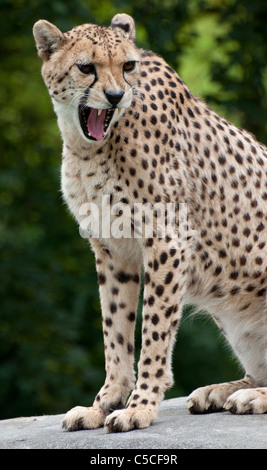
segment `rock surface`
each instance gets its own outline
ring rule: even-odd
[[[61,423],[63,415],[46,416],[10,419],[0,421],[0,449],[267,449],[267,415],[234,415],[228,412],[199,415],[190,415],[187,410],[185,398],[177,398],[164,401],[161,405],[157,419],[150,428],[123,433],[107,434],[103,428],[95,430],[87,430],[75,432],[66,432],[61,429]]]

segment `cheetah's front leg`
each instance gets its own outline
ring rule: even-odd
[[[184,282],[185,261],[183,251],[173,248],[167,241],[154,239],[151,247],[146,247],[144,259],[144,292],[143,315],[142,344],[140,359],[138,365],[138,378],[136,386],[129,398],[126,409],[113,412],[106,418],[105,425],[109,432],[126,431],[136,428],[144,428],[149,426],[156,418],[159,405],[165,392],[172,384],[171,359],[172,346],[180,315],[181,307],[181,300]]]
[[[134,265],[113,255],[98,242],[94,240],[92,243],[95,253],[102,313],[105,353],[106,381],[95,398],[92,407],[84,407],[78,406],[70,410],[66,415],[63,421],[63,427],[68,430],[91,429],[103,426],[106,416],[114,410],[124,407],[129,393],[134,387],[135,380],[133,364],[134,360],[134,332],[139,292],[139,267]]]

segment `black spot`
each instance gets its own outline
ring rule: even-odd
[[[156,377],[158,378],[162,376],[164,372],[163,369],[158,369],[156,373]]]
[[[154,260],[153,267],[154,271],[157,271],[159,268],[159,264],[157,260]]]
[[[231,273],[230,274],[229,278],[232,279],[236,280],[238,278],[239,274],[237,271],[235,271]]]
[[[235,295],[239,293],[241,289],[239,286],[236,286],[232,288],[230,292],[232,294],[230,295]]]
[[[153,238],[148,238],[146,241],[145,245],[148,247],[152,247],[153,243]]]
[[[130,312],[128,316],[128,320],[132,322],[135,321],[136,316],[134,312]]]
[[[118,271],[120,272],[116,273],[115,278],[116,278],[118,282],[122,283],[126,283],[130,281],[132,277],[131,275],[122,271]]]
[[[174,308],[175,307],[171,306],[167,308],[165,312],[165,317],[168,318],[173,312]]]
[[[155,313],[152,317],[151,321],[154,325],[158,324],[159,320],[159,316],[156,314]],[[154,300],[154,297],[153,298]]]
[[[105,322],[108,327],[112,326],[113,322],[111,318],[107,318],[105,321]]]
[[[132,354],[134,352],[134,348],[132,344],[131,343],[127,343],[127,350],[128,354]]]
[[[166,252],[162,252],[160,256],[160,260],[161,264],[165,264],[167,260],[168,256]]]
[[[166,123],[167,121],[167,117],[165,113],[162,114],[160,119],[162,123]]]
[[[238,152],[235,156],[236,161],[240,164],[243,164],[243,158],[242,157]]]
[[[156,288],[155,293],[156,291],[156,295],[160,297],[163,293],[164,291],[164,287],[162,285],[158,285]]]
[[[150,119],[151,124],[156,125],[157,123],[157,117],[154,115],[152,115]]]
[[[143,159],[142,162],[142,166],[144,170],[145,168],[145,171],[148,167],[148,163],[147,160]]]
[[[168,272],[165,278],[164,283],[164,284],[168,284],[172,281],[173,277],[173,273],[172,272]]]
[[[98,281],[99,285],[103,285],[106,281],[106,278],[104,274],[103,273],[99,273],[98,276]]]
[[[192,110],[190,110],[192,109],[188,107],[187,110],[188,114],[192,117],[196,117],[195,116]]]
[[[148,385],[144,383],[143,382],[140,386],[141,389],[146,390],[148,387]]]
[[[117,339],[118,343],[122,345],[124,344],[124,340],[123,336],[119,333],[118,332]]]
[[[172,293],[173,295],[177,290],[179,286],[179,284],[177,283],[173,286]]]
[[[221,249],[220,251],[219,249],[219,256],[220,258],[224,258],[227,257],[227,253],[226,253],[225,249]]]
[[[222,266],[217,266],[214,272],[214,276],[215,274],[216,276],[220,274],[222,271]]]
[[[146,284],[150,283],[150,275],[147,271],[144,276],[144,284]]]
[[[111,302],[110,305],[110,312],[114,314],[115,312],[116,314],[117,308],[117,304],[113,302]]]

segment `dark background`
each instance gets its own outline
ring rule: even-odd
[[[49,96],[40,76],[41,60],[37,57],[31,28],[37,19],[48,19],[65,32],[77,24],[89,22],[108,26],[113,15],[124,12],[134,16],[137,27],[137,42],[140,47],[151,49],[163,56],[177,71],[193,92],[201,96],[215,109],[236,124],[247,128],[263,142],[267,142],[266,98],[267,76],[266,58],[267,46],[267,2],[263,0],[246,1],[222,0],[199,1],[193,0],[91,0],[0,0],[0,138],[0,257],[0,418],[33,415],[63,413],[73,406],[90,404],[104,380],[104,363],[100,308],[93,256],[86,241],[80,237],[77,226],[63,203],[60,191],[61,140]],[[186,395],[198,386],[238,378],[242,372],[213,324],[204,316],[192,317],[188,308],[181,324],[175,349],[173,362],[176,384],[166,397]],[[137,327],[136,349],[138,354],[140,340],[140,315]]]

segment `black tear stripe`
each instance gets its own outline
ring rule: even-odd
[[[97,80],[97,76],[95,73],[95,78],[91,85],[86,88],[80,102],[81,105],[86,105],[90,89],[90,87],[91,89],[96,82]]]

